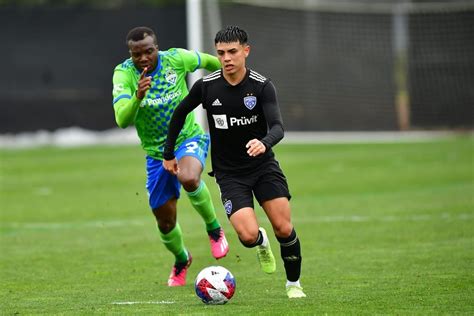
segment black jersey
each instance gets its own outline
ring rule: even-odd
[[[272,158],[274,154],[271,148],[283,138],[283,125],[277,101],[275,88],[270,80],[252,70],[247,69],[246,75],[240,83],[234,86],[229,84],[224,78],[221,69],[202,78],[195,83],[187,96],[176,109],[170,122],[168,138],[165,148],[164,157],[169,160],[174,157],[173,150],[175,142],[187,114],[201,103],[207,114],[211,138],[211,151],[212,167],[215,172],[238,173],[250,172],[256,169],[265,161]],[[253,139],[259,139],[266,147],[266,153],[253,158],[247,154],[246,144]]]

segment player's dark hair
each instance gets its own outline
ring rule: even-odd
[[[157,44],[157,39],[155,34],[153,30],[149,28],[144,26],[139,26],[141,27],[136,27],[130,30],[127,35],[126,39],[126,43],[128,46],[129,41],[135,41],[133,42],[139,41],[144,39],[148,36],[151,36],[153,39],[155,44]]]
[[[248,36],[245,30],[242,29],[237,26],[227,26],[216,34],[214,42],[216,44],[220,42],[223,43],[228,43],[237,42],[237,41],[241,44],[246,44],[248,39]]]

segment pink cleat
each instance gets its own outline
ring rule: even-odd
[[[229,246],[222,228],[220,228],[218,238],[217,237],[210,234],[209,236],[211,247],[211,251],[214,258],[219,259],[225,257],[229,250]]]
[[[175,264],[172,269],[171,273],[168,280],[168,286],[172,287],[179,286],[184,286],[186,283],[186,277],[187,271],[192,262],[192,257],[190,253],[188,251],[188,262],[184,263]]]

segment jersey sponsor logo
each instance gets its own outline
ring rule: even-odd
[[[219,99],[216,99],[212,104],[212,106],[222,106],[222,104]]]
[[[124,90],[124,87],[123,83],[117,83],[119,84],[114,84],[113,87],[113,94],[117,94]]]
[[[219,115],[212,114],[215,124],[215,128],[220,129],[228,129],[227,117],[225,114]]]
[[[231,200],[227,200],[226,202],[225,200],[224,206],[225,210],[228,215],[230,215],[232,211],[232,202]]]
[[[253,115],[253,116],[249,118],[247,117],[235,118],[237,117],[230,117],[230,125],[233,126],[235,125],[238,126],[250,125],[251,124],[257,123],[258,115]]]
[[[257,98],[254,96],[247,96],[243,98],[244,104],[249,110],[251,110],[256,106],[257,102]]]
[[[236,126],[243,126],[253,124],[258,122],[258,115],[254,115],[249,118],[250,117],[245,117],[243,116],[239,118],[235,117],[230,117],[229,121],[231,127]],[[229,127],[226,114],[219,115],[215,114],[213,114],[214,124],[215,122],[215,128],[220,129],[228,129]]]
[[[178,90],[171,93],[165,95],[161,97],[154,99],[147,98],[143,100],[140,104],[141,107],[148,106],[155,106],[169,103],[174,99],[180,96],[182,91]]]
[[[167,68],[165,72],[165,80],[173,85],[175,85],[177,78],[177,74],[173,69],[169,68]]]

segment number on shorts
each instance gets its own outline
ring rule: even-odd
[[[188,153],[196,153],[196,151],[198,148],[198,143],[195,141],[191,141],[193,142],[190,142],[185,145],[187,149],[186,150],[185,152]]]

